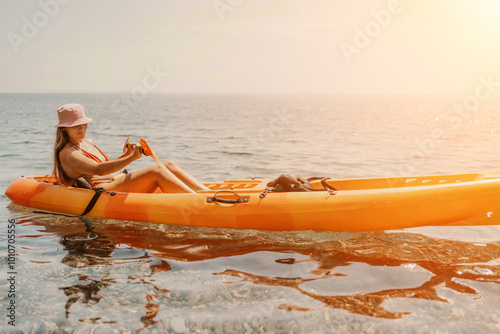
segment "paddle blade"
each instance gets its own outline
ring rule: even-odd
[[[146,140],[141,138],[140,140],[140,144],[143,150],[143,153],[148,156],[155,156],[155,154],[153,150],[151,149]]]
[[[166,169],[167,169],[165,165],[160,161],[158,159],[156,156],[156,154],[149,146],[145,139],[140,139],[140,144],[142,148],[144,154],[152,157],[158,164],[161,168]]]
[[[130,137],[128,137],[124,145],[123,149],[123,153],[127,153],[126,152],[128,148],[128,146],[130,139]]]

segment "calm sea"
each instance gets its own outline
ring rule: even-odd
[[[152,95],[139,99],[124,95],[68,95],[0,94],[1,132],[0,175],[0,332],[13,332],[172,333],[359,333],[461,333],[500,332],[500,226],[431,227],[392,231],[363,233],[301,232],[274,232],[180,227],[92,218],[96,234],[85,234],[85,224],[77,218],[37,212],[12,204],[3,194],[10,182],[23,175],[50,174],[57,108],[64,103],[82,103],[93,120],[87,132],[110,157],[120,156],[126,138],[146,138],[161,160],[174,160],[202,181],[219,181],[230,178],[275,177],[284,172],[295,172],[307,177],[355,178],[477,172],[500,170],[500,101],[495,99],[478,100],[472,106],[466,96],[369,97],[308,95]],[[9,261],[8,222],[15,222],[15,262]],[[151,158],[145,157],[129,166],[132,170],[155,164]]]

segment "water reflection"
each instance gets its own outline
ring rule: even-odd
[[[89,307],[97,304],[104,298],[101,292],[113,284],[122,283],[113,278],[109,271],[103,274],[105,267],[119,266],[124,264],[139,263],[147,264],[147,270],[143,270],[141,275],[129,275],[125,284],[142,284],[150,286],[159,294],[169,293],[170,291],[156,287],[154,283],[147,279],[157,273],[171,271],[170,265],[165,261],[152,256],[145,250],[132,247],[117,240],[110,240],[106,233],[95,231],[88,225],[89,221],[81,220],[77,218],[57,215],[47,215],[41,218],[26,218],[18,220],[18,224],[26,226],[35,225],[44,227],[44,233],[39,235],[29,235],[29,237],[40,237],[53,234],[58,236],[59,243],[63,246],[63,250],[67,252],[60,262],[74,269],[89,269],[90,274],[78,274],[78,279],[81,283],[60,287],[67,299],[65,306],[66,319],[70,316],[72,306],[76,303],[81,303]],[[152,292],[144,296],[145,306],[145,313],[140,319],[144,326],[140,330],[158,323],[154,319],[160,308],[157,295]],[[106,321],[99,317],[79,318],[80,322],[93,324],[104,323],[113,324],[117,321]]]
[[[172,270],[170,266],[166,261],[157,261],[144,250],[138,249],[128,246],[123,246],[121,242],[111,241],[102,233],[91,232],[87,231],[79,233],[74,233],[62,236],[60,242],[69,253],[61,260],[65,264],[72,267],[101,266],[110,266],[123,264],[125,262],[138,261],[142,261],[149,264],[149,270],[143,275],[132,275],[128,276],[128,284],[145,284],[150,285],[160,293],[168,293],[169,291],[157,288],[152,282],[147,281],[153,274]],[[101,278],[97,280],[92,279],[87,275],[81,275],[78,279],[89,283],[85,284],[77,284],[72,286],[60,288],[64,291],[68,299],[66,306],[66,317],[68,317],[71,306],[78,301],[88,306],[98,303],[102,297],[98,292],[105,289],[111,284],[118,283],[115,279],[111,278],[111,274],[107,273]],[[139,331],[147,327],[154,325],[159,322],[154,320],[160,309],[160,304],[158,301],[158,295],[152,292],[145,296],[145,315],[139,318],[144,325]],[[93,323],[102,319],[98,317],[90,319],[80,319],[80,321]]]
[[[244,281],[256,284],[275,286],[286,286],[323,303],[326,307],[343,309],[354,313],[385,318],[399,318],[409,312],[393,312],[385,309],[382,303],[393,298],[415,298],[443,302],[448,302],[439,296],[439,288],[446,287],[461,293],[476,294],[478,292],[464,282],[469,281],[500,283],[500,271],[497,264],[500,255],[500,243],[493,243],[486,245],[478,245],[446,240],[438,240],[412,234],[397,234],[371,233],[347,241],[331,242],[313,246],[306,251],[311,255],[306,261],[314,262],[318,267],[312,272],[319,277],[314,279],[268,277],[240,271],[228,270],[217,274],[237,277]],[[334,295],[331,290],[336,290],[334,277],[343,277],[342,272],[331,274],[339,269],[361,263],[378,268],[396,267],[392,274],[401,275],[403,279],[409,279],[408,270],[414,275],[425,270],[430,274],[429,279],[419,286],[357,293],[345,295],[344,291],[338,291],[339,295]],[[305,284],[319,279],[330,281],[329,284],[317,285]],[[286,309],[301,309],[301,305],[280,305]],[[384,280],[391,280],[391,277],[383,277]],[[314,293],[315,290],[320,290],[322,294]],[[295,251],[299,253],[305,253],[300,249]],[[286,263],[294,263],[289,258]],[[364,278],[369,281],[369,277]]]
[[[69,316],[72,305],[78,302],[90,307],[102,301],[102,292],[113,284],[144,284],[152,288],[143,294],[144,311],[140,319],[144,328],[158,323],[158,316],[170,300],[169,281],[163,276],[152,276],[164,272],[171,272],[174,263],[185,262],[185,268],[206,261],[212,261],[203,268],[215,276],[231,278],[221,283],[236,292],[243,284],[290,289],[317,303],[301,304],[290,292],[290,299],[277,305],[278,309],[294,312],[307,312],[325,308],[341,309],[355,314],[388,319],[397,319],[409,314],[408,310],[387,308],[387,301],[400,298],[425,300],[441,303],[450,303],[440,292],[445,287],[458,293],[482,296],[470,282],[499,284],[500,280],[500,242],[496,241],[481,244],[428,237],[420,234],[375,232],[365,233],[272,232],[195,228],[95,219],[95,238],[75,241],[75,218],[60,217],[53,219],[31,219],[30,223],[45,227],[43,232],[57,235],[67,254],[62,259],[63,263],[73,268],[117,267],[135,261],[147,265],[140,275],[128,275],[125,281],[108,273],[81,275],[78,284],[61,287],[67,298],[66,311]],[[100,321],[96,317],[80,321]],[[86,233],[84,225],[80,223],[82,233]]]
[[[257,233],[249,237],[229,233],[225,235],[221,232],[213,232],[212,237],[191,235],[165,235],[151,239],[146,234],[153,233],[155,229],[142,229],[140,238],[136,238],[127,227],[113,225],[106,230],[116,238],[120,236],[135,247],[144,247],[144,241],[148,240],[149,249],[154,250],[157,257],[186,261],[202,261],[222,257],[228,257],[260,251],[284,252],[306,255],[306,259],[297,261],[293,258],[275,260],[279,264],[295,265],[306,262],[314,263],[316,268],[310,271],[316,278],[287,278],[253,274],[255,273],[229,269],[215,274],[237,277],[243,281],[261,285],[278,286],[292,288],[311,298],[320,301],[327,307],[342,309],[355,313],[377,317],[390,318],[399,318],[409,312],[395,312],[386,310],[382,304],[390,298],[416,298],[442,302],[448,302],[438,294],[439,288],[446,287],[461,293],[472,294],[478,293],[463,281],[473,281],[499,283],[500,272],[496,262],[500,257],[500,242],[478,245],[456,241],[430,238],[420,235],[404,233],[397,234],[367,233],[344,240],[324,241],[320,244],[283,244],[264,234]],[[350,294],[332,295],[331,287],[335,287],[335,281],[348,275],[342,271],[355,264],[365,264],[369,267],[383,268],[381,282],[371,283],[373,291]],[[388,286],[406,284],[400,280],[415,281],[415,276],[422,277],[422,272],[425,280],[413,287],[387,288]],[[301,305],[280,305],[284,309],[299,310],[307,309]],[[369,281],[368,277],[362,277],[363,270],[349,274],[357,279]],[[311,284],[320,280],[329,281],[328,285]],[[387,275],[399,275],[400,279],[389,277]],[[396,269],[388,273],[387,267],[392,267]],[[299,275],[306,276],[305,272],[295,272]],[[313,293],[319,289],[322,293]],[[382,286],[386,289],[376,290]]]
[[[78,280],[89,282],[88,284],[77,284],[72,286],[60,288],[62,290],[63,290],[68,299],[65,306],[66,312],[66,317],[70,316],[69,315],[71,306],[75,303],[79,301],[89,306],[98,303],[103,297],[98,293],[104,289],[110,284],[116,282],[107,275],[102,278],[98,280],[89,279],[88,275],[80,275]],[[100,320],[96,318],[91,320]]]
[[[74,233],[62,235],[59,241],[64,248],[62,248],[68,252],[62,260],[62,263],[74,268],[99,265],[111,265],[114,263],[111,259],[116,248],[116,245],[110,242],[106,237],[99,233],[91,232],[80,232],[78,233]]]

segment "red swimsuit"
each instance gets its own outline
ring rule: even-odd
[[[85,156],[97,162],[97,163],[101,163],[102,161],[100,158],[95,155],[80,148],[80,149]],[[110,161],[110,158],[99,148],[94,144],[89,142],[91,144],[105,157],[106,161]]]
[[[101,163],[102,161],[100,158],[93,154],[89,152],[84,150],[85,149],[80,148],[80,150],[83,154],[85,156],[97,162],[97,163]],[[111,159],[99,148],[94,144],[88,141],[87,142],[91,144],[105,157],[106,161],[110,161]],[[91,181],[91,185],[94,189],[98,184],[108,182],[110,181],[105,180],[94,180],[96,181]]]

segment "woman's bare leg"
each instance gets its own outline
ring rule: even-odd
[[[110,191],[116,191],[142,193],[153,193],[159,186],[164,193],[192,193],[196,192],[180,180],[169,170],[163,169],[156,166],[151,166],[140,170],[132,172],[109,183],[102,184],[103,188]]]
[[[177,164],[175,162],[169,161],[165,161],[164,164],[177,178],[190,188],[194,190],[210,190],[205,185],[189,174],[184,170]]]

